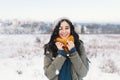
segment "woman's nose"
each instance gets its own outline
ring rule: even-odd
[[[66,32],[65,28],[64,30],[63,28],[62,32]]]

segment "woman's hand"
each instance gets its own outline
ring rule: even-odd
[[[59,50],[63,50],[63,45],[64,47],[63,43],[57,42],[55,43],[58,49]]]
[[[73,41],[67,41],[67,46],[69,50],[69,52],[72,48],[76,47],[75,46]]]

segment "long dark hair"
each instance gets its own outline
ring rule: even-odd
[[[56,40],[56,39],[59,35],[59,28],[62,22],[65,21],[70,25],[70,35],[73,35],[74,37],[74,42],[77,52],[78,50],[79,56],[80,54],[80,48],[79,50],[80,44],[79,36],[75,31],[74,26],[70,20],[66,19],[61,19],[55,26],[55,27],[51,36],[50,40],[45,46],[45,48],[48,44],[50,49],[53,53],[53,55],[52,53],[53,57],[56,57],[58,55],[56,53],[58,49],[57,48],[55,44]],[[45,54],[46,54],[46,53],[45,52]]]

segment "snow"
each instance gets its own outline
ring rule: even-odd
[[[48,80],[44,74],[43,66],[43,62],[44,54],[43,45],[48,42],[50,38],[50,34],[42,34],[38,35],[0,35],[0,80]],[[91,63],[90,62],[90,66],[89,71],[87,75],[84,79],[85,80],[120,80],[120,57],[119,59],[120,53],[120,49],[119,51],[120,45],[120,35],[109,34],[99,35],[89,35],[85,34],[87,35],[80,35],[80,40],[81,38],[84,42],[85,47],[87,54],[88,57]],[[40,39],[38,43],[37,39]]]

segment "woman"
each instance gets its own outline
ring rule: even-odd
[[[61,19],[56,25],[54,30],[51,36],[50,40],[44,47],[44,52],[45,50],[44,55],[45,53],[44,62],[44,70],[45,74],[49,80],[82,80],[83,77],[85,77],[88,71],[88,65],[89,67],[87,56],[86,58],[85,50],[83,44],[83,43],[79,38],[78,34],[75,32],[74,27],[71,21],[67,19]]]

